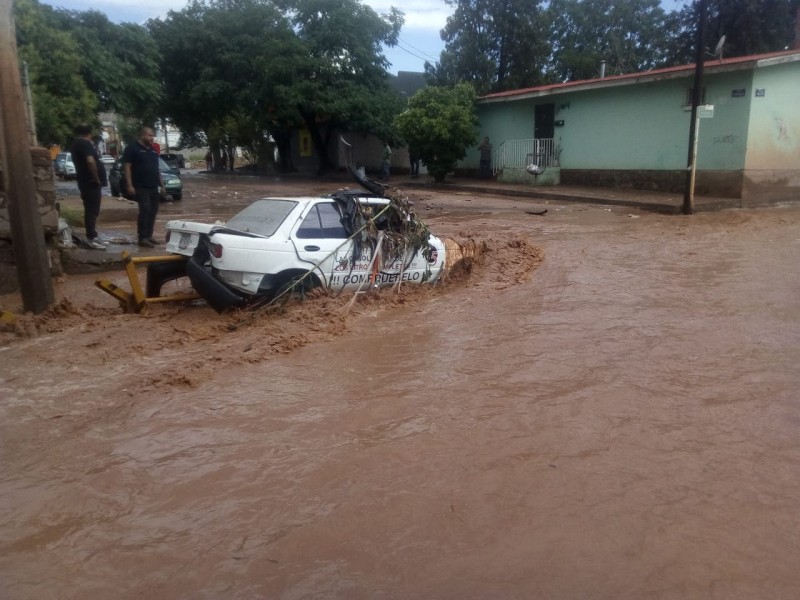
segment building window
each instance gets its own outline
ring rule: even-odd
[[[686,91],[683,107],[692,107],[693,88],[688,88]],[[706,103],[706,87],[701,88],[701,96],[699,104],[704,106]]]

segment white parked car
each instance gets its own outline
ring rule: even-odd
[[[442,273],[445,262],[445,245],[408,211],[408,206],[367,193],[343,190],[326,197],[268,198],[258,200],[224,223],[211,224],[174,220],[167,222],[167,251],[188,257],[185,263],[162,263],[151,266],[148,272],[148,295],[157,295],[163,282],[187,274],[196,292],[218,311],[274,299],[290,288],[296,291],[322,287],[333,291],[366,289],[406,282],[416,284],[436,282]]]
[[[53,162],[54,164],[54,171],[56,176],[61,179],[74,179],[76,176],[76,172],[72,157],[71,152],[59,152]]]

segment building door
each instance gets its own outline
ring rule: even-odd
[[[555,106],[554,104],[535,105],[534,139],[550,139],[554,138],[554,128]]]

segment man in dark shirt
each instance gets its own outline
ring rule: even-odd
[[[158,211],[161,194],[166,192],[159,168],[159,154],[153,145],[154,135],[153,129],[149,127],[142,127],[139,134],[139,139],[125,148],[122,159],[124,167],[126,190],[127,194],[135,199],[139,206],[137,225],[138,240],[139,246],[151,248],[155,247],[158,243],[153,236],[155,222]]]
[[[99,155],[91,140],[92,127],[86,123],[75,126],[74,132],[76,136],[71,148],[72,159],[75,166],[76,177],[84,208],[84,220],[86,235],[90,246],[95,249],[105,249],[107,245],[99,240],[96,228],[96,223],[99,216],[102,194],[102,189],[107,183],[107,177],[104,165],[100,159]]]

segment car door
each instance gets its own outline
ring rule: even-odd
[[[321,200],[313,204],[299,225],[290,236],[298,256],[331,289],[339,290],[351,283],[351,277],[345,267],[349,262],[352,251],[352,244],[342,223],[342,215],[336,202]]]

